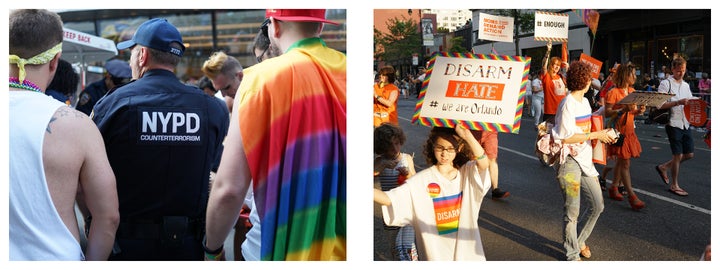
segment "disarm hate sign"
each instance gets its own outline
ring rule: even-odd
[[[428,126],[453,127],[457,124],[462,124],[470,129],[517,133],[518,134],[530,64],[530,57],[474,54],[467,53],[463,54],[435,53],[429,62],[430,66],[424,82],[412,121]]]
[[[538,11],[535,14],[535,21],[534,36],[535,40],[543,41],[562,42],[567,42],[568,38],[569,19],[567,14],[553,13]]]

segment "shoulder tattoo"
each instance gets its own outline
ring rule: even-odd
[[[81,118],[85,116],[83,113],[69,107],[64,106],[59,108],[56,112],[51,118],[46,128],[46,132],[52,135],[52,131],[51,126],[53,122],[60,118],[70,117],[77,118]]]

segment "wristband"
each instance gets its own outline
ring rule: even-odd
[[[590,133],[586,133],[586,140],[589,140],[590,138]]]
[[[482,154],[482,155],[476,158],[477,161],[478,159],[478,161],[483,159],[487,157],[485,153]]]
[[[216,257],[220,256],[223,251],[224,245],[223,243],[218,249],[212,250],[208,249],[206,246],[206,241],[207,243],[206,236],[204,236],[204,237],[201,244],[206,256],[212,256]]]
[[[224,250],[225,249],[221,250],[220,251],[218,254],[210,254],[206,252],[205,253],[205,257],[210,260],[215,261],[220,261],[224,256]],[[222,249],[222,247],[220,248]]]

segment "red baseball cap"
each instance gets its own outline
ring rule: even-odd
[[[265,17],[268,18],[272,17],[278,20],[285,21],[308,22],[316,22],[327,23],[335,25],[339,24],[325,19],[325,9],[267,9],[266,12]]]

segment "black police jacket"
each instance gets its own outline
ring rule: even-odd
[[[102,134],[110,163],[116,177],[121,221],[130,222],[137,220],[160,220],[164,216],[186,216],[192,219],[204,219],[207,201],[209,174],[216,153],[220,148],[228,129],[229,113],[225,104],[218,99],[207,95],[195,87],[182,84],[171,71],[155,69],[147,72],[139,79],[111,91],[95,104],[93,119]]]

